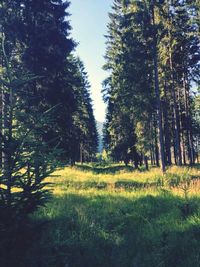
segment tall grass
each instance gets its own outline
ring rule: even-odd
[[[153,167],[149,172],[141,171],[133,171],[131,167],[126,168],[121,165],[100,166],[92,165],[79,165],[73,168],[67,167],[56,171],[47,181],[51,183],[51,188],[53,195],[51,201],[34,215],[32,219],[41,226],[31,241],[22,260],[18,263],[17,267],[27,266],[34,267],[131,267],[200,267],[200,172],[198,168],[181,168],[173,167],[168,170],[166,176],[162,176],[159,169]]]

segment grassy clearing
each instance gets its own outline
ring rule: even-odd
[[[188,192],[191,195],[197,195],[200,191],[200,170],[198,166],[194,168],[185,168],[175,167],[169,168],[165,176],[162,176],[160,169],[156,168],[152,168],[151,171],[134,171],[132,167],[125,167],[122,165],[115,165],[102,167],[98,167],[94,164],[89,165],[78,165],[73,168],[66,168],[58,170],[50,177],[45,181],[52,183],[51,188],[53,191],[54,195],[64,194],[70,190],[75,190],[79,195],[83,189],[83,193],[89,194],[88,189],[94,189],[91,194],[94,194],[100,190],[105,190],[110,193],[117,192],[117,193],[127,191],[132,193],[135,192],[139,194],[148,194],[151,192],[161,190],[168,190],[180,195],[184,193],[184,185],[188,183]],[[141,192],[141,189],[148,189],[143,192]]]
[[[140,171],[133,171],[131,167],[126,168],[120,165],[115,165],[102,167],[94,165],[79,165],[73,168],[68,167],[57,171],[46,180],[52,183],[51,188],[53,196],[50,202],[33,216],[34,221],[41,224],[41,229],[32,239],[32,243],[27,250],[23,261],[18,266],[43,267],[140,267],[200,267],[200,171],[198,167],[191,169],[173,167],[168,170],[164,179],[158,169],[152,168],[150,172]]]

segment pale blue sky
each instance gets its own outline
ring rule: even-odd
[[[105,115],[105,105],[103,102],[101,92],[102,86],[102,82],[107,76],[106,72],[101,69],[105,61],[103,57],[105,53],[105,41],[106,41],[104,36],[107,32],[107,28],[106,26],[109,20],[108,13],[111,9],[111,7],[113,0],[71,0],[70,12],[71,14],[70,21],[71,19],[72,32],[72,36],[79,44],[76,50],[77,55],[81,58],[84,63],[89,76],[89,80],[91,84],[91,96],[93,100],[95,118],[99,121],[104,121]]]

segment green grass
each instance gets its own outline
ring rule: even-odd
[[[158,168],[152,168],[150,172],[142,171],[134,171],[130,166],[126,168],[121,165],[101,166],[91,164],[89,165],[79,165],[73,168],[68,167],[56,171],[47,181],[52,183],[51,188],[53,196],[46,207],[40,208],[33,218],[36,224],[40,226],[32,237],[31,242],[27,247],[23,259],[17,266],[42,267],[145,267],[200,267],[200,168],[191,169],[172,167],[163,178]]]

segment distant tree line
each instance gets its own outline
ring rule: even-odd
[[[108,105],[106,121],[104,128],[104,143],[106,148],[111,151],[112,157],[117,161],[122,160],[127,164],[131,159],[136,167],[144,161],[148,169],[148,158],[153,165],[161,166],[164,172],[167,165],[174,163],[179,166],[187,164],[191,165],[198,161],[200,129],[199,118],[199,95],[192,92],[195,84],[199,85],[200,53],[199,26],[199,1],[177,0],[170,1],[142,0],[114,0],[112,11],[109,15],[110,19],[108,26],[106,58],[105,70],[109,70],[109,75],[103,84],[104,98]]]
[[[43,203],[46,193],[44,179],[56,168],[58,161],[73,164],[77,161],[91,161],[96,153],[98,140],[96,127],[90,95],[90,86],[84,66],[80,59],[75,57],[73,53],[77,43],[70,37],[70,27],[68,10],[69,2],[60,0],[1,0],[0,5],[0,215],[0,237],[9,236],[9,229],[13,230],[13,226],[20,225],[21,220]],[[0,244],[0,254],[3,253]]]

